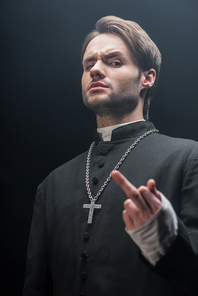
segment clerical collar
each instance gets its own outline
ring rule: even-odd
[[[97,131],[103,141],[110,141],[112,136],[112,131],[117,128],[123,126],[133,123],[139,122],[142,121],[146,121],[143,119],[135,121],[119,124],[115,125],[101,128],[97,128]]]

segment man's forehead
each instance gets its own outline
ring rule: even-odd
[[[129,50],[127,46],[123,40],[120,36],[113,34],[107,33],[105,34],[100,34],[93,39],[91,40],[86,49],[84,54],[83,61],[88,58],[95,57],[95,58],[99,55],[109,55],[115,53],[115,55],[122,55],[129,53]]]

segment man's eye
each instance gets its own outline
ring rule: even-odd
[[[118,67],[122,65],[121,61],[115,61],[110,64],[116,67]]]
[[[89,64],[91,65],[87,65],[85,68],[86,70],[90,70],[94,65],[95,64]]]

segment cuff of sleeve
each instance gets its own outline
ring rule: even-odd
[[[144,257],[154,266],[162,256],[164,256],[174,241],[177,235],[178,226],[178,222],[177,217],[173,208],[171,204],[167,198],[161,193],[161,198],[162,204],[160,209],[146,222],[142,225],[132,230],[128,230],[125,228],[126,231],[133,240],[139,247]]]

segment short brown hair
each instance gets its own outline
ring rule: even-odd
[[[105,33],[112,33],[121,36],[124,41],[125,41],[137,63],[140,73],[143,71],[147,71],[153,68],[156,72],[156,79],[154,85],[150,88],[147,91],[144,102],[143,113],[145,119],[148,119],[149,115],[149,110],[150,102],[152,98],[157,87],[158,82],[161,63],[161,54],[159,50],[155,44],[150,38],[146,32],[136,23],[132,21],[122,19],[118,17],[114,16],[107,16],[98,20],[93,31],[88,34],[84,41],[82,48],[81,55],[82,60],[87,46],[91,40],[100,34]]]

